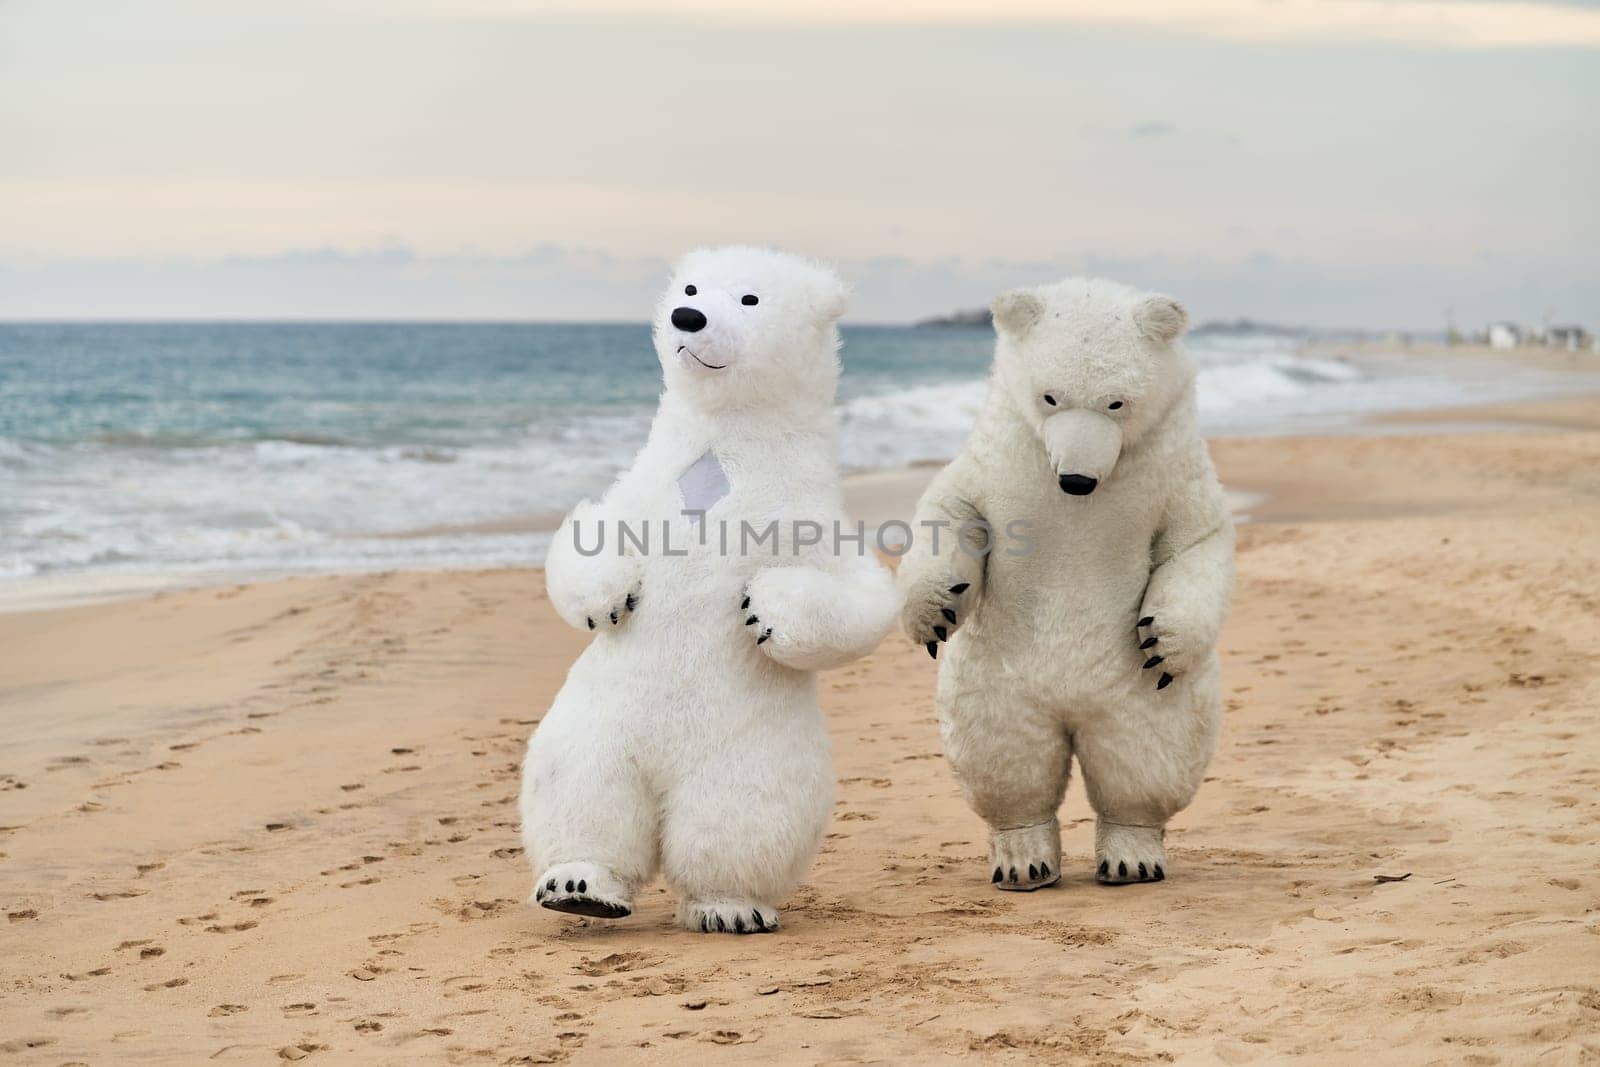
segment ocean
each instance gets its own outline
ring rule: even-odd
[[[538,563],[550,524],[582,496],[601,492],[645,438],[660,383],[647,325],[475,324],[186,324],[0,324],[0,595],[51,580],[201,579],[328,571]],[[1373,413],[1556,393],[1569,386],[1566,376],[1466,358],[1367,361],[1309,357],[1292,337],[1249,333],[1195,338],[1203,423],[1210,434],[1324,432]],[[988,329],[846,326],[840,404],[842,463],[853,472],[948,458],[957,449],[981,403],[993,339]]]

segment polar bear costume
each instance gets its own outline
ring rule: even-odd
[[[1212,754],[1221,718],[1217,645],[1231,596],[1234,539],[1230,516],[1197,423],[1194,366],[1178,341],[1188,318],[1176,301],[1100,280],[1069,279],[1058,284],[1006,293],[994,301],[997,353],[986,404],[958,457],[936,477],[917,508],[914,545],[901,566],[905,631],[935,655],[948,639],[938,678],[937,703],[945,749],[969,803],[991,828],[991,879],[1005,890],[1032,890],[1058,881],[1061,870],[1058,812],[1075,754],[1096,815],[1096,878],[1108,884],[1165,879],[1164,825],[1193,798]],[[925,523],[941,523],[950,531],[936,547]]]
[[[817,851],[832,805],[833,775],[813,674],[871,652],[894,622],[900,604],[891,577],[861,541],[834,550],[834,523],[845,523],[837,474],[835,398],[844,285],[830,272],[780,253],[744,247],[693,252],[682,260],[654,318],[654,338],[666,385],[644,449],[598,503],[581,503],[554,538],[545,569],[550,601],[567,623],[595,634],[530,741],[520,802],[526,849],[537,876],[534,901],[555,910],[614,919],[630,914],[634,892],[660,869],[679,896],[678,921],[698,931],[764,932],[778,927],[778,904],[802,878]]]

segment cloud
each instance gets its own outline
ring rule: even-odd
[[[774,0],[756,4],[744,0],[450,0],[345,0],[344,8],[374,15],[462,19],[550,17],[695,18],[727,23],[802,25],[853,23],[870,24],[1062,23],[1151,26],[1164,31],[1190,32],[1230,40],[1351,40],[1425,44],[1456,48],[1540,47],[1600,48],[1600,12],[1593,4],[1544,0],[1164,0],[993,0],[979,5],[965,0]]]
[[[647,318],[670,267],[663,257],[619,257],[588,249],[543,245],[518,255],[420,255],[401,245],[370,250],[308,249],[272,256],[166,259],[0,260],[0,320],[59,319],[263,319],[640,321]],[[1561,318],[1578,318],[1600,304],[1600,276],[1481,260],[1462,264],[1403,263],[1365,269],[1262,253],[1233,256],[1137,256],[1088,252],[1037,259],[866,257],[835,260],[855,291],[848,322],[907,322],[958,309],[984,306],[1000,290],[1080,274],[1101,275],[1182,298],[1198,320],[1243,316],[1292,324],[1437,329],[1448,306],[1464,324],[1499,318],[1535,320],[1551,309]]]
[[[1143,121],[1131,125],[1128,129],[1129,136],[1135,138],[1146,138],[1170,136],[1176,133],[1177,129],[1175,125],[1169,122],[1161,121]]]

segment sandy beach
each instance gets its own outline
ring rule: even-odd
[[[771,938],[706,937],[675,929],[660,885],[625,923],[573,919],[530,907],[514,802],[524,742],[586,639],[555,618],[537,569],[303,578],[0,616],[0,1060],[32,1064],[304,1060],[332,1063],[929,1062],[972,1053],[990,1061],[1511,1063],[1578,1064],[1600,1057],[1600,449],[1600,401],[1582,399],[1413,418],[1394,435],[1215,440],[1212,449],[1227,485],[1257,501],[1240,531],[1236,609],[1223,640],[1228,727],[1206,786],[1169,835],[1170,879],[1116,890],[1093,883],[1090,812],[1076,782],[1062,814],[1068,865],[1060,887],[1030,895],[999,894],[986,882],[984,827],[965,807],[941,755],[931,702],[936,665],[896,633],[873,656],[821,679],[841,789],[824,853]],[[870,485],[876,501],[911,498],[926,469]]]

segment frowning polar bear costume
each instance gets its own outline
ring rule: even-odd
[[[1110,884],[1165,879],[1164,826],[1195,794],[1213,750],[1221,715],[1216,643],[1230,603],[1234,529],[1196,420],[1195,368],[1177,341],[1188,320],[1178,303],[1102,280],[1069,279],[1058,284],[1003,294],[994,305],[998,341],[988,400],[958,457],[936,478],[918,505],[916,543],[900,569],[906,632],[933,653],[949,638],[938,681],[937,703],[946,752],[969,802],[991,827],[991,879],[1005,889],[1033,890],[1060,879],[1060,833],[1056,816],[1076,754],[1095,813],[1097,879]],[[965,526],[968,546],[990,548],[988,556],[960,549],[953,531],[935,548],[923,522]]]
[[[661,867],[679,897],[678,921],[700,931],[761,932],[778,927],[778,904],[801,880],[816,852],[832,805],[833,776],[812,674],[871,652],[893,623],[899,604],[891,578],[862,543],[834,551],[834,524],[844,520],[837,474],[834,404],[844,287],[832,273],[783,254],[728,247],[685,256],[657,310],[653,333],[666,384],[646,445],[600,502],[580,504],[556,535],[545,567],[549,599],[569,625],[596,632],[530,742],[521,798],[525,845],[538,877],[533,898],[546,908],[614,919],[631,913],[633,893]],[[825,533],[820,544],[794,548],[814,535],[796,522],[815,522]],[[619,521],[634,531],[619,556]],[[604,551],[587,556],[603,529]],[[648,520],[649,548],[636,544]],[[763,537],[775,522],[782,543]]]

